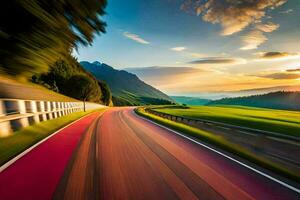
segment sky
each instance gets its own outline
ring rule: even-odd
[[[201,94],[231,92],[261,88],[267,88],[283,86],[294,86],[300,88],[300,0],[150,0],[127,0],[126,2],[119,0],[108,0],[107,13],[103,18],[107,25],[107,33],[96,37],[91,47],[81,47],[75,55],[81,61],[100,61],[119,69],[125,69],[130,72],[137,74],[141,79],[164,92],[171,95],[201,96]]]

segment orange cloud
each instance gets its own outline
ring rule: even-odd
[[[256,29],[257,29],[264,32],[272,32],[278,29],[280,26],[279,24],[275,24],[271,22],[264,24],[260,24],[256,25]]]
[[[300,53],[296,53],[282,52],[259,52],[258,55],[259,55],[259,59],[262,60],[272,60],[285,59],[296,58],[300,57]]]
[[[203,58],[200,58],[200,59],[189,62],[189,64],[242,64],[246,63],[246,60],[241,58],[224,57],[207,57]]]
[[[273,9],[282,5],[288,1],[286,0],[263,0],[251,1],[247,0],[241,1],[229,0],[225,1],[215,0],[200,1],[198,0],[187,0],[182,4],[181,9],[189,12],[193,12],[198,15],[202,15],[202,19],[213,24],[220,24],[223,29],[220,35],[230,35],[241,31],[247,27],[251,24],[255,23],[264,17],[267,9]]]
[[[255,49],[266,41],[268,40],[266,36],[260,31],[256,30],[254,30],[243,36],[242,35],[242,40],[244,44],[244,46],[239,49],[243,50],[248,50]]]

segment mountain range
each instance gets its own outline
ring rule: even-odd
[[[93,74],[98,80],[102,80],[106,82],[110,88],[113,96],[113,103],[118,106],[125,105],[134,105],[157,104],[169,104],[175,102],[170,97],[159,90],[149,85],[141,80],[134,74],[128,72],[124,70],[119,70],[115,69],[107,64],[96,61],[92,63],[85,61],[79,62],[85,69]]]

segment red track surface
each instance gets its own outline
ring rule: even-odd
[[[224,198],[233,200],[256,199],[268,200],[278,199],[282,200],[289,199],[300,199],[298,194],[226,158],[158,126],[144,120],[136,116],[131,108],[125,109],[116,109],[108,111],[104,114],[100,121],[101,125],[98,131],[99,136],[100,182],[100,194],[103,199],[172,199],[180,198],[183,199],[220,199]]]
[[[114,108],[105,112],[101,118],[94,123],[84,137],[75,155],[75,159],[71,162],[64,173],[68,161],[85,128],[96,118],[97,114],[84,119],[59,133],[14,164],[0,175],[0,199],[49,199],[56,190],[55,199],[62,199],[156,199],[201,199],[205,200],[214,199],[246,200],[251,199],[271,200],[276,199],[281,200],[300,199],[298,194],[216,153],[156,125],[140,118],[135,115],[132,108]]]
[[[0,174],[0,200],[37,200],[39,199],[44,200],[51,199],[54,192],[64,172],[66,166],[83,133],[89,125],[100,113],[94,113],[82,119],[61,131],[37,147],[13,164]]]

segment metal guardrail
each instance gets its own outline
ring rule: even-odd
[[[32,100],[10,99],[0,99],[0,137],[4,137],[13,134],[13,132],[18,130],[29,125],[49,120],[70,114],[74,112],[83,111],[83,102],[56,102],[40,100]],[[86,102],[86,110],[94,109],[98,108],[107,107],[103,105],[94,103]]]
[[[243,131],[259,135],[262,135],[274,137],[284,139],[300,142],[300,138],[298,137],[288,135],[280,133],[262,130],[246,127],[229,124],[225,123],[207,120],[203,119],[195,118],[191,118],[179,116],[172,115],[156,111],[152,110],[153,109],[146,108],[145,111],[152,114],[166,118],[171,120],[182,121],[192,122],[199,123],[203,123],[215,125],[227,128],[232,129]]]

